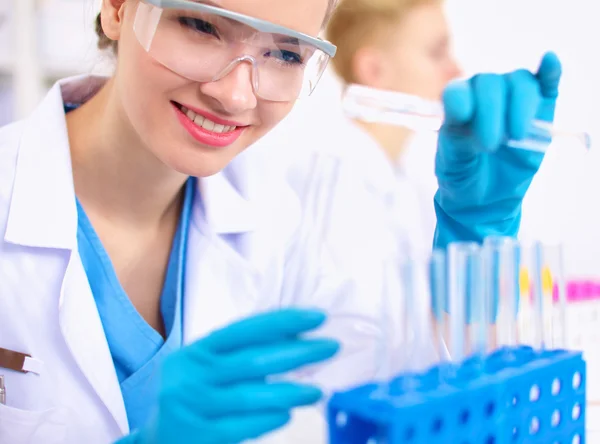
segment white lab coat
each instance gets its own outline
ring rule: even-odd
[[[431,250],[436,221],[433,200],[437,187],[437,181],[434,170],[437,139],[436,133],[419,133],[411,136],[400,159],[396,165],[392,164],[376,140],[363,129],[347,118],[333,115],[323,125],[329,129],[321,128],[319,122],[310,122],[314,130],[309,133],[303,132],[300,136],[296,135],[299,131],[289,127],[297,122],[285,122],[288,127],[287,132],[295,132],[294,139],[289,141],[296,156],[283,159],[288,162],[292,185],[296,183],[310,171],[308,159],[316,153],[321,156],[330,156],[338,159],[352,175],[344,186],[346,190],[353,188],[355,193],[361,190],[364,195],[360,202],[368,201],[380,211],[379,221],[385,221],[395,234],[407,247],[422,254],[428,254]],[[278,150],[279,140],[273,140],[266,149]],[[375,211],[371,208],[363,211]]]
[[[98,88],[104,79],[84,77],[62,81],[53,88],[31,117],[0,130],[0,347],[29,354],[37,361],[36,373],[19,373],[0,369],[5,378],[8,405],[0,405],[0,442],[14,444],[108,444],[128,433],[128,423],[119,385],[96,306],[77,249],[77,216],[63,101],[79,102]],[[326,309],[333,315],[328,331],[340,340],[342,334],[346,353],[333,365],[304,374],[328,387],[328,383],[354,382],[353,375],[368,377],[373,360],[372,350],[362,354],[381,332],[357,321],[336,329],[336,313],[359,314],[363,320],[378,317],[377,289],[367,299],[360,296],[353,279],[346,279],[342,269],[328,276],[321,268],[315,276],[303,276],[305,280],[314,282],[315,291],[309,294],[281,296],[289,273],[303,259],[296,254],[292,261],[288,253],[296,240],[302,211],[299,196],[270,173],[266,163],[249,150],[219,174],[200,180],[189,232],[184,304],[184,340],[187,344],[215,329],[254,312],[287,305],[314,306]],[[295,429],[293,421],[287,432],[278,434],[281,443],[309,442],[302,438],[311,430]],[[363,219],[360,228],[365,229],[367,221]]]

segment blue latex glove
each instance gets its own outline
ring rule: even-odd
[[[315,387],[285,382],[266,382],[268,376],[290,371],[305,365],[329,359],[336,353],[339,347],[335,341],[323,339],[302,339],[300,334],[314,329],[323,323],[325,316],[317,311],[283,310],[256,316],[231,325],[179,350],[167,358],[162,369],[158,407],[155,418],[147,429],[124,438],[118,443],[161,444],[221,444],[236,443],[255,438],[279,428],[288,422],[292,408],[316,403],[322,396],[321,391]]]
[[[530,129],[530,123],[534,118],[549,122],[553,122],[561,70],[560,61],[554,53],[546,53],[536,74],[522,69],[505,75],[488,74],[478,75],[467,81],[454,83],[446,89],[443,99],[446,119],[440,131],[436,161],[436,172],[439,187],[434,199],[437,223],[433,246],[444,248],[452,241],[469,241],[482,242],[486,236],[517,236],[520,224],[522,200],[543,160],[543,154],[506,147],[507,139],[523,140]]]

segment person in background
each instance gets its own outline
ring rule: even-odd
[[[464,157],[445,153],[446,139],[455,139],[449,128],[443,125],[439,133],[416,134],[404,127],[352,120],[345,116],[340,120],[332,113],[325,114],[319,109],[309,110],[301,124],[313,126],[314,131],[305,133],[292,144],[298,148],[288,174],[288,181],[298,190],[312,170],[310,158],[316,156],[335,158],[345,172],[343,189],[353,191],[341,194],[334,202],[330,224],[329,254],[339,262],[347,264],[354,276],[374,274],[364,257],[401,259],[408,253],[422,258],[430,253],[431,246],[442,249],[454,240],[482,242],[487,236],[518,236],[520,228],[522,201],[543,157],[540,153],[511,150],[503,144],[491,150],[487,145],[476,141],[470,146],[464,145]],[[540,92],[547,95],[535,117],[547,119],[553,116],[555,97],[561,70],[556,55],[549,53],[544,55],[537,72],[517,71],[503,77],[509,84],[503,85],[485,75],[477,75],[468,80],[459,81],[461,71],[452,54],[450,35],[442,0],[344,0],[336,10],[326,29],[326,37],[338,45],[338,52],[331,65],[341,84],[341,93],[349,85],[360,85],[376,90],[404,93],[432,101],[451,101],[469,88],[476,88],[492,102],[507,94],[514,96],[540,82],[548,68],[554,73],[541,84]],[[476,152],[484,152],[485,161],[497,165],[490,176],[476,180],[452,173],[448,168],[456,162],[468,164],[473,171],[482,166],[477,159]],[[378,227],[375,233],[361,232],[359,236],[348,232],[347,225],[358,200],[363,205],[362,212],[370,214]],[[467,114],[485,116],[489,110],[483,106],[472,108],[468,104]],[[424,366],[428,356],[433,359],[436,351],[423,346]],[[475,214],[486,199],[490,199],[487,213]],[[508,118],[504,123],[520,133],[524,131]],[[449,213],[443,209],[448,203],[462,201]],[[310,119],[318,111],[319,119]],[[347,199],[346,195],[361,197]]]
[[[445,13],[443,0],[344,0],[337,9],[326,29],[327,37],[338,46],[338,52],[331,65],[344,86],[356,84],[376,89],[400,92],[431,100],[440,100],[445,87],[460,75],[461,71],[452,53],[451,36]],[[348,142],[341,149],[370,167],[369,174],[365,179],[373,187],[375,199],[394,194],[395,223],[407,230],[413,244],[431,245],[435,224],[433,198],[437,185],[434,173],[435,133],[417,134],[404,127],[355,120],[348,122],[345,138]]]

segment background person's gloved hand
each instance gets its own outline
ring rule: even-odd
[[[159,444],[232,444],[259,437],[285,425],[290,420],[290,411],[296,407],[314,404],[322,397],[321,391],[315,387],[286,382],[268,382],[267,377],[296,369],[302,366],[326,360],[335,355],[339,347],[335,341],[324,339],[303,339],[299,334],[315,329],[325,321],[325,315],[315,311],[295,310],[284,310],[255,316],[231,325],[179,350],[167,358],[162,369],[157,413],[148,428],[123,439],[118,443]]]
[[[544,154],[506,147],[507,139],[521,140],[527,136],[532,119],[553,122],[561,70],[560,61],[554,53],[546,53],[536,74],[523,69],[505,75],[479,74],[468,80],[451,84],[444,93],[445,122],[440,130],[436,160],[436,173],[439,187],[434,199],[437,222],[434,246],[444,248],[452,241],[470,241],[481,242],[487,236],[517,236],[520,224],[522,201],[529,186],[543,159]]]

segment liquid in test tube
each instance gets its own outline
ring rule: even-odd
[[[447,263],[445,253],[441,250],[435,250],[432,255],[429,274],[434,336],[434,341],[438,360],[443,362],[450,361],[451,358],[449,352],[446,339],[449,332],[448,327],[446,309],[448,302],[447,277]]]
[[[490,237],[484,241],[484,246],[486,269],[487,302],[490,310],[489,317],[494,326],[492,330],[493,334],[492,339],[493,348],[506,346],[510,347],[517,344],[517,317],[519,293],[519,263],[518,259],[519,251],[517,241],[510,237]]]

